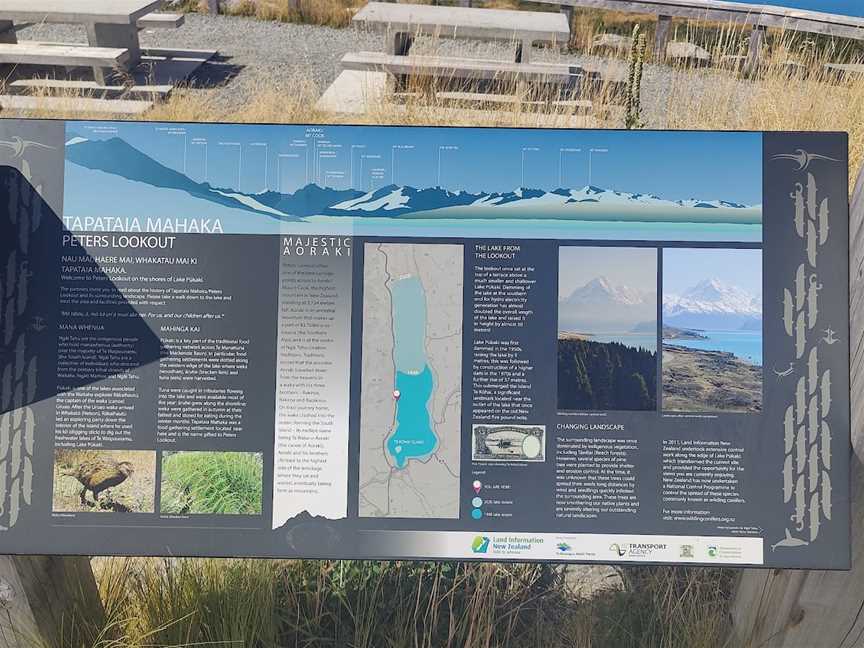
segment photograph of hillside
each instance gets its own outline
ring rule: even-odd
[[[674,411],[727,412],[760,412],[762,408],[762,265],[761,250],[741,249],[664,249],[663,254],[663,310],[662,409]]]
[[[559,248],[558,316],[558,410],[654,410],[657,406],[657,252],[654,248],[573,247]]]

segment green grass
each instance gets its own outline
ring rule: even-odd
[[[190,514],[254,515],[262,513],[262,456],[257,453],[231,452],[167,452],[163,455],[160,511],[164,514]]]

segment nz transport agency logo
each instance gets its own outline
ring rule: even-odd
[[[572,551],[572,546],[566,542],[562,541],[557,544],[556,548],[559,554],[570,554]]]
[[[626,557],[635,558],[649,558],[657,552],[661,552],[667,550],[667,545],[660,543],[632,543],[626,544],[612,543],[608,549],[620,558]]]
[[[471,548],[473,553],[479,554],[483,554],[487,553],[490,542],[490,538],[483,536],[476,536],[472,542]]]

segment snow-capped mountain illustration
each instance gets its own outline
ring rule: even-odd
[[[715,200],[707,201],[694,199],[676,201],[679,205],[687,207],[708,208],[722,208],[745,209],[749,207],[742,204],[721,200]],[[757,205],[758,206],[749,206],[751,207],[762,207]]]
[[[714,330],[752,330],[761,328],[762,310],[761,298],[731,284],[713,278],[702,280],[679,295],[665,294],[663,300],[664,323],[678,327]]]
[[[101,140],[70,133],[66,145],[66,160],[87,169],[117,176],[139,184],[141,200],[158,200],[159,190],[179,190],[194,198],[249,213],[289,221],[315,216],[347,216],[351,217],[492,219],[501,218],[678,223],[699,222],[753,225],[761,224],[761,208],[723,200],[702,200],[672,201],[651,194],[623,192],[592,186],[575,189],[553,189],[519,188],[504,192],[486,192],[452,191],[439,187],[418,188],[391,184],[367,191],[352,188],[336,189],[311,182],[293,192],[268,191],[257,193],[245,192],[236,187],[219,187],[195,180],[159,162],[119,137]]]
[[[455,206],[470,205],[478,199],[477,195],[466,192],[455,193],[439,187],[420,189],[408,186],[399,186],[390,184],[354,198],[331,205],[325,210],[328,215],[335,215],[359,212],[369,215],[393,215],[401,210],[405,212],[428,211]]]
[[[572,291],[567,297],[559,301],[559,330],[598,334],[630,331],[640,323],[656,320],[656,293],[648,293],[628,286],[615,284],[605,277],[599,276]]]

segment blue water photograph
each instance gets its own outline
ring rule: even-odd
[[[663,408],[670,410],[759,412],[762,404],[762,251],[758,249],[723,249],[667,248],[662,251],[662,318]]]
[[[647,248],[561,246],[559,250],[558,289],[558,331],[557,336],[558,410],[656,410],[657,372],[657,248]]]
[[[762,234],[762,134],[738,133],[451,128],[71,122],[67,125],[64,205],[67,227],[72,230],[181,231],[205,232],[508,237],[646,240],[760,242]]]

